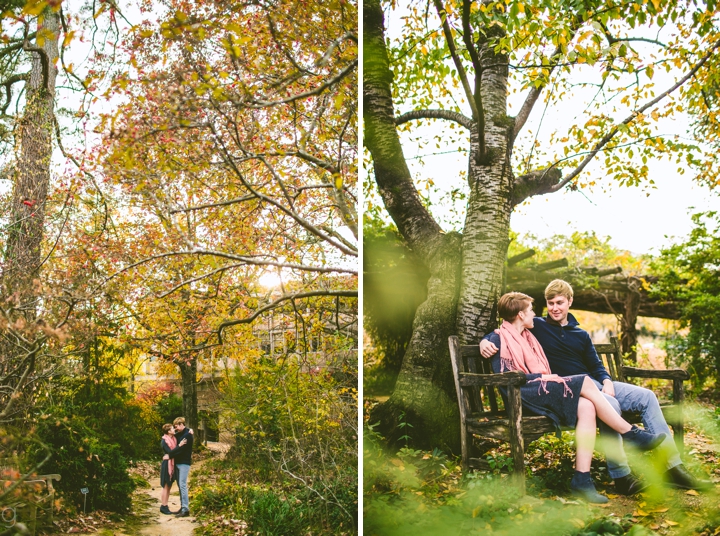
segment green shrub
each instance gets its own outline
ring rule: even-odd
[[[175,418],[183,414],[183,402],[181,397],[171,392],[169,395],[160,399],[157,403],[154,408],[159,416],[159,421],[162,423],[172,423]]]
[[[265,487],[272,483],[272,492],[254,491],[251,500],[257,510],[236,515],[249,521],[255,515],[262,515],[258,530],[264,534],[286,517],[287,504],[295,505],[299,523],[313,534],[342,526],[351,532],[357,516],[357,391],[338,379],[341,375],[334,375],[324,371],[309,373],[299,364],[288,360],[284,362],[260,358],[254,361],[249,359],[244,368],[231,376],[223,386],[226,417],[236,432],[236,445],[228,456],[228,461],[235,459],[245,467],[245,481],[261,483]],[[298,477],[310,488],[300,487],[288,473]]]
[[[240,508],[239,502],[241,497],[240,487],[231,482],[223,480],[219,480],[214,486],[205,486],[198,489],[193,495],[193,509],[210,512],[220,512],[227,508],[232,509],[234,513],[239,512]]]
[[[38,438],[50,448],[53,453],[52,457],[43,467],[44,472],[61,474],[61,481],[55,486],[69,502],[79,507],[83,505],[84,498],[80,488],[89,488],[87,499],[88,508],[125,512],[131,505],[131,495],[136,485],[127,472],[128,462],[119,445],[107,442],[106,437],[99,437],[87,424],[84,418],[80,416],[63,415],[58,411],[55,416],[42,419],[37,430]],[[38,458],[43,458],[45,453],[38,450],[34,455]]]
[[[301,501],[292,496],[288,497],[279,494],[271,489],[263,489],[258,487],[250,486],[242,490],[243,510],[250,530],[254,532],[268,536],[289,536],[302,535],[306,533],[305,529],[310,521],[308,511],[310,504]]]

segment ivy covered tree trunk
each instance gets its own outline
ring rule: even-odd
[[[3,306],[12,329],[24,330],[22,337],[5,335],[0,342],[0,421],[17,417],[24,388],[33,380],[39,355],[44,345],[44,338],[36,332],[39,289],[36,284],[43,259],[44,222],[50,178],[50,166],[52,154],[52,135],[54,127],[55,85],[57,72],[55,62],[58,56],[59,14],[47,7],[37,25],[37,34],[44,37],[39,44],[25,40],[23,48],[32,53],[32,65],[29,73],[19,76],[18,80],[25,79],[25,106],[23,114],[16,126],[16,161],[12,176],[14,180],[6,244],[0,280],[2,284]],[[8,103],[10,98],[10,85],[6,85]]]
[[[33,294],[32,283],[37,276],[42,260],[42,247],[44,220],[50,177],[50,164],[52,153],[52,135],[54,127],[54,110],[56,71],[55,62],[58,56],[58,38],[60,27],[59,13],[46,8],[42,22],[38,22],[37,32],[45,37],[41,46],[25,46],[32,54],[32,67],[26,82],[26,103],[24,113],[18,124],[17,155],[9,230],[2,276],[5,289],[9,295],[16,294],[18,302],[24,302]],[[25,311],[34,311],[34,305],[24,304]]]

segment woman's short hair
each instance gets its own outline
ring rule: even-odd
[[[525,310],[529,304],[532,304],[534,300],[531,296],[518,292],[512,292],[502,295],[498,301],[498,313],[501,318],[511,323],[517,316],[519,312]]]
[[[173,425],[169,423],[167,423],[163,425],[162,428],[163,433],[167,434],[172,427],[173,429]]]
[[[573,290],[570,284],[565,281],[560,279],[557,279],[550,282],[547,286],[544,293],[545,299],[548,300],[555,298],[557,296],[563,296],[569,300],[573,298]]]

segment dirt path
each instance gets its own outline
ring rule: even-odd
[[[143,526],[139,533],[140,535],[151,536],[192,536],[194,529],[197,525],[193,516],[178,518],[173,515],[164,515],[159,512],[161,492],[160,480],[159,476],[149,481],[152,488],[145,491],[151,500],[148,510],[149,518],[144,522],[148,524]],[[176,511],[180,510],[180,503],[179,490],[174,483],[170,496],[168,504],[171,511]]]
[[[164,515],[159,512],[161,491],[159,475],[148,480],[152,488],[144,491],[149,498],[149,506],[145,514],[147,516],[138,534],[145,536],[192,536],[194,529],[198,526],[193,516],[179,518],[172,515]],[[174,484],[172,488],[168,503],[170,511],[180,511],[180,499],[178,486]],[[208,442],[208,449],[223,457],[230,445]],[[193,464],[190,474],[190,488],[192,485],[193,470],[197,470],[206,460],[202,460]]]

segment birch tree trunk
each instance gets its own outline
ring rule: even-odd
[[[468,176],[470,189],[463,235],[462,273],[457,318],[457,333],[462,344],[477,344],[487,330],[496,326],[496,303],[501,291],[504,267],[509,240],[510,216],[513,206],[511,200],[514,179],[510,164],[510,137],[512,120],[506,116],[507,104],[507,56],[496,53],[484,43],[480,43],[479,58],[482,66],[480,86],[481,105],[485,121],[484,137],[485,154],[480,154],[479,135],[476,129],[471,130]]]

